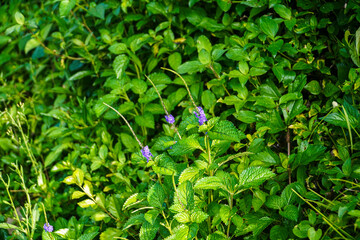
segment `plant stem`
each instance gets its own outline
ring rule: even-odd
[[[124,116],[116,110],[116,109],[109,105],[103,102],[103,104],[107,106],[117,113],[125,122],[131,131],[133,135],[137,141],[141,148],[143,148],[143,146],[139,139],[137,137],[135,133],[130,125]]]
[[[183,82],[189,95],[191,99],[191,101],[193,104],[196,110],[199,114],[200,116],[200,113],[198,109],[197,110],[197,105],[196,105],[194,100],[192,96],[190,91],[186,82],[180,74],[175,71],[174,70],[162,67],[160,68],[171,72],[177,75]]]
[[[290,132],[289,127],[287,127],[287,131],[286,138],[287,143],[288,157],[289,160],[289,157],[291,153],[291,145],[290,141],[291,137],[290,136]],[[288,165],[288,181],[290,185],[291,183],[291,168],[289,164]]]
[[[145,76],[150,82],[154,88],[159,97],[161,103],[166,114],[166,115],[170,115],[166,108],[166,107],[160,94],[158,90],[153,82],[149,77],[145,75]],[[176,127],[174,123],[172,125],[175,131],[181,140],[181,136]]]
[[[230,193],[229,200],[230,214],[233,206],[233,193]],[[231,216],[230,216],[227,229],[227,236],[229,239],[230,230],[231,220]]]

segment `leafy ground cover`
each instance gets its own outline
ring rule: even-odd
[[[356,0],[323,1],[317,0],[255,0],[235,1],[223,0],[95,1],[67,0],[29,1],[11,0],[0,5],[0,170],[0,239],[177,239],[272,239],[359,239],[360,215],[360,163],[360,115],[359,111],[360,63],[360,2]]]

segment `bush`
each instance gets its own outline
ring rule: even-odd
[[[360,41],[360,5],[358,0],[343,1],[299,0],[295,1],[267,0],[230,1],[226,0],[93,1],[63,0],[41,2],[13,0],[1,6],[0,45],[0,102],[1,106],[0,125],[1,186],[0,235],[5,239],[228,239],[358,239],[360,223],[359,195],[360,115],[359,111],[360,63],[359,57]]]

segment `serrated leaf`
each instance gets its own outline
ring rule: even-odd
[[[122,54],[118,56],[117,56],[114,61],[113,64],[113,68],[116,74],[116,76],[118,79],[122,79],[121,78],[125,72],[126,69],[129,62],[129,58],[126,55]]]
[[[185,181],[178,186],[176,193],[176,198],[177,202],[175,202],[176,205],[178,202],[183,210],[185,208],[191,211],[194,207],[195,203],[194,198],[194,190],[190,181]]]
[[[158,232],[160,225],[158,222],[153,223],[155,224],[150,224],[150,223],[146,221],[147,222],[143,223],[142,228],[141,226],[139,237],[140,235],[140,240],[153,240],[155,237],[157,232]]]
[[[219,188],[223,188],[225,187],[221,181],[217,176],[209,176],[211,177],[206,177],[202,178],[196,182],[194,188],[199,189],[211,189],[215,190]]]
[[[163,189],[159,183],[155,183],[150,189],[147,196],[147,199],[150,205],[157,208],[162,209],[162,206],[165,199],[165,193]]]
[[[144,216],[145,220],[151,224],[154,224],[157,218],[157,217],[159,214],[160,213],[159,210],[152,209],[154,210],[150,210],[146,212]]]
[[[147,221],[145,220],[144,215],[145,214],[139,214],[137,215],[131,216],[124,225],[123,227],[123,231],[124,230],[134,225],[142,224]]]
[[[175,219],[180,223],[186,223],[190,222],[190,217],[188,213],[186,212],[181,212],[175,215],[174,216]]]
[[[228,225],[230,217],[231,211],[230,212],[230,207],[227,205],[221,205],[221,207],[219,213],[221,219],[225,225]]]
[[[181,156],[183,155],[192,153],[194,150],[199,149],[203,150],[202,149],[201,145],[199,143],[197,138],[184,138],[178,141],[177,142],[177,143],[173,145],[171,150],[169,150],[169,154],[175,156]]]
[[[199,173],[199,169],[196,167],[190,167],[183,170],[183,171],[180,176],[179,179],[179,184],[180,184],[188,180],[191,181],[194,177],[195,176]]]
[[[276,175],[273,172],[266,168],[262,167],[257,167],[251,166],[243,171],[239,176],[239,186],[243,188],[247,188],[256,187],[260,185],[265,181]]]
[[[238,129],[236,128],[232,122],[224,120],[222,120],[218,122],[217,123],[208,133],[209,137],[212,139],[228,140],[231,141],[240,142],[239,133]]]
[[[191,214],[191,221],[194,222],[199,223],[199,224],[208,218],[209,215],[206,213],[200,210],[199,211],[195,211],[195,212]]]
[[[287,205],[284,210],[285,211],[279,211],[280,215],[288,219],[296,222],[299,216],[299,211],[297,207],[293,205]]]

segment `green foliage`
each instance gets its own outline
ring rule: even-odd
[[[225,0],[155,1],[90,1],[68,0],[39,2],[13,0],[4,2],[0,7],[0,128],[0,154],[1,182],[0,239],[35,239],[208,239],[358,239],[360,223],[359,195],[360,107],[360,9],[358,1],[300,0],[295,1],[265,0],[229,1]],[[195,113],[200,114],[197,107],[202,107],[207,120],[201,127]],[[152,155],[148,162],[141,150],[149,146]],[[43,229],[45,223],[51,224],[55,230],[50,234]],[[170,114],[174,116],[175,124],[168,123],[164,117]]]

